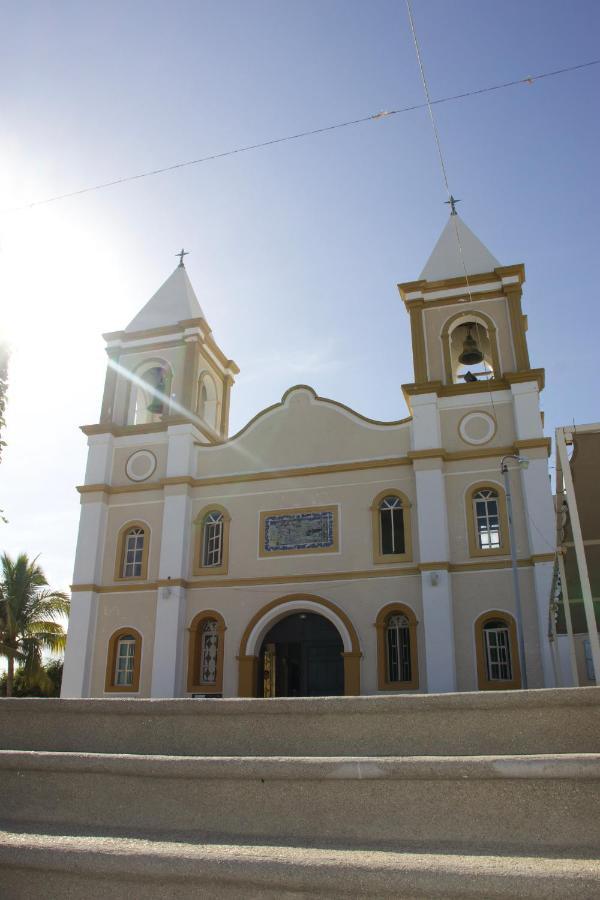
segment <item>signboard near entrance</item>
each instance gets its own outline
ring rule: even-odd
[[[333,552],[337,551],[337,507],[314,507],[316,508],[272,511],[261,513],[260,542],[259,552],[261,556],[269,556],[273,554],[292,553]]]

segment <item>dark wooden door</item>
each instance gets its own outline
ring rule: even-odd
[[[265,689],[265,668],[275,670],[275,697],[329,696],[342,695],[344,691],[343,643],[335,627],[325,618],[316,614],[302,613],[288,616],[276,624],[264,638],[260,658],[258,696],[274,695]],[[271,685],[274,681],[270,675],[268,681]]]

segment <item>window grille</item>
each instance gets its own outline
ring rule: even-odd
[[[483,630],[488,681],[513,681],[513,670],[511,656],[509,628],[503,620],[487,622]]]
[[[475,526],[479,549],[486,550],[500,549],[501,544],[501,537],[499,513],[499,496],[497,491],[492,489],[483,489],[474,494],[473,499]]]
[[[380,504],[379,508],[380,530],[380,553],[384,555],[401,554],[405,553],[404,512],[401,499],[395,496],[387,496]]]
[[[143,556],[145,533],[143,528],[133,528],[127,534],[125,540],[125,549],[123,561],[123,568],[122,577],[140,577],[142,574],[142,568]]]
[[[131,686],[133,682],[136,642],[135,638],[131,635],[127,634],[119,638],[116,655],[115,672],[115,686]]]
[[[387,662],[387,674],[389,682],[411,682],[411,674],[410,629],[408,618],[401,614],[393,614],[388,618],[386,628]]]
[[[218,647],[219,637],[217,629],[217,621],[213,619],[208,619],[203,622],[201,632],[200,661],[200,682],[203,684],[215,684],[217,679]]]
[[[202,566],[207,567],[214,567],[222,564],[223,554],[223,517],[221,513],[214,511],[207,514],[204,520],[203,529]]]

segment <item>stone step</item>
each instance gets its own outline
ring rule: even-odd
[[[0,747],[11,749],[206,756],[295,756],[359,756],[471,755],[600,752],[600,687],[587,688],[452,694],[256,700],[190,700],[87,699],[83,700],[23,699],[0,700]]]
[[[287,843],[308,841],[395,847],[409,843],[449,844],[507,850],[523,846],[596,851],[600,843],[600,754],[464,757],[182,757],[147,755],[83,754],[28,751],[0,751],[1,817],[13,825],[34,821],[53,826],[159,832],[163,834],[194,831],[203,840],[229,839],[258,841],[278,838]]]
[[[591,899],[600,896],[600,862],[583,857],[545,856],[523,853],[511,857],[472,852],[468,855],[437,851],[389,851],[280,845],[200,844],[193,842],[128,837],[58,834],[36,831],[22,834],[0,830],[0,867],[3,896],[12,900],[45,900],[49,897],[67,897],[71,900],[130,900],[139,896],[147,900],[197,900],[201,898],[242,898],[246,900],[313,897],[345,898],[358,896],[410,900],[418,898],[538,898],[542,900]]]

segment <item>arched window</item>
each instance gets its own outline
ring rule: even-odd
[[[398,491],[392,490],[383,492],[376,497],[372,506],[373,524],[373,554],[375,563],[385,563],[405,561],[411,558],[410,507],[407,498]]]
[[[105,692],[138,692],[139,686],[142,638],[138,631],[128,628],[123,628],[113,634],[109,641],[105,685]]]
[[[416,628],[417,621],[413,611],[404,605],[391,604],[380,611],[376,621],[378,648],[378,690],[405,690],[418,688],[418,665]]]
[[[196,536],[194,556],[194,574],[223,574],[227,572],[228,560],[229,525],[230,518],[227,512],[221,507],[211,507],[202,511],[195,521],[196,529]]]
[[[474,515],[476,534],[480,550],[498,549],[501,545],[501,538],[499,512],[498,492],[490,488],[478,490],[473,496]]]
[[[149,530],[143,523],[135,522],[128,524],[121,529],[118,539],[117,560],[115,571],[115,580],[134,579],[147,579],[147,568],[149,545]]]
[[[201,565],[204,567],[217,567],[222,564],[223,552],[223,515],[217,511],[212,511],[205,516],[203,524],[202,556]]]
[[[200,377],[198,393],[198,415],[212,428],[218,430],[218,415],[219,407],[217,390],[214,379],[208,372],[204,372]]]
[[[470,555],[475,556],[482,556],[503,554],[507,553],[507,528],[505,498],[503,489],[499,485],[489,484],[480,484],[471,487],[467,495],[467,518],[468,522]]]
[[[188,683],[187,690],[191,692],[222,693],[224,634],[226,627],[222,616],[217,612],[210,610],[198,614],[194,619],[190,628],[190,638],[188,668]]]
[[[480,616],[475,625],[475,632],[477,656],[478,681],[480,690],[507,689],[520,687],[520,671],[515,621],[508,613],[492,611]]]
[[[132,383],[133,403],[133,424],[145,424],[160,421],[162,416],[168,415],[172,381],[172,371],[166,363],[151,365],[146,368],[142,367],[135,376]]]

